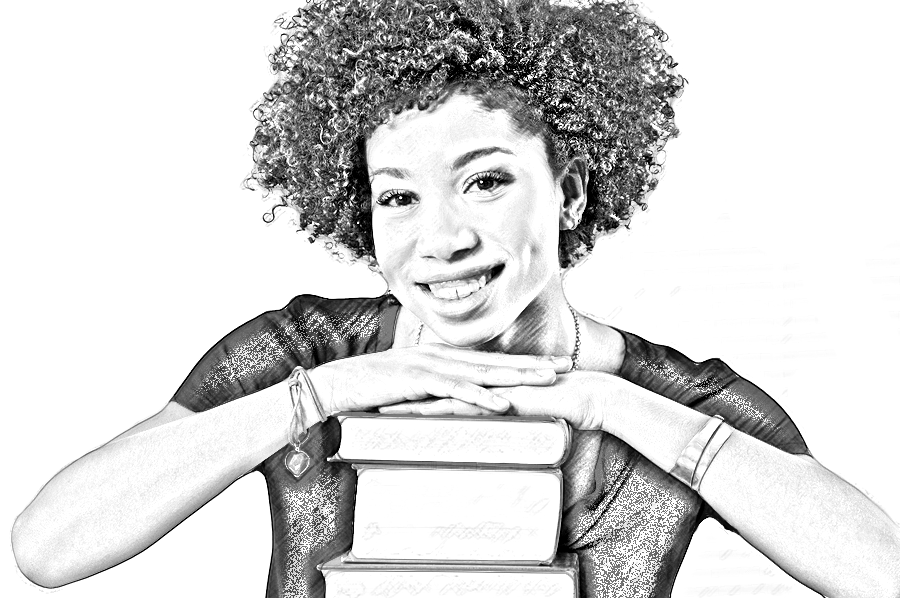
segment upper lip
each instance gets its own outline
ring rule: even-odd
[[[488,273],[502,264],[500,263],[483,266],[475,266],[468,268],[451,272],[435,273],[418,280],[418,284],[426,285],[465,279],[474,278]]]

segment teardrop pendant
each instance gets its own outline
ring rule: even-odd
[[[309,455],[298,449],[286,453],[284,461],[286,469],[297,479],[301,478],[305,472],[309,469],[311,461]]]

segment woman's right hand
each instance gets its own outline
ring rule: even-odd
[[[343,411],[365,411],[406,401],[434,400],[429,407],[434,413],[501,413],[509,409],[509,402],[485,388],[522,385],[543,386],[554,384],[557,375],[571,368],[571,358],[496,353],[457,348],[439,344],[429,344],[396,349],[338,360],[317,367],[309,372],[314,387],[328,415]]]

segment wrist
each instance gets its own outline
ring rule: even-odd
[[[321,422],[331,414],[327,413],[321,413],[313,398],[309,392],[302,392],[299,397],[300,403],[300,407],[303,412],[303,418],[307,430],[314,425]]]
[[[685,447],[707,422],[710,417],[687,406],[623,379],[618,379],[617,383],[611,386],[606,398],[603,430],[623,440],[664,471],[670,471]]]
[[[307,371],[302,366],[298,366],[293,371],[289,379],[288,387],[291,400],[293,404],[293,411],[288,432],[288,440],[293,450],[288,451],[284,457],[284,463],[286,468],[296,479],[300,479],[310,468],[312,462],[311,455],[302,447],[309,437],[309,430],[316,424],[325,420],[327,416],[320,404],[315,389]]]
[[[628,400],[629,390],[627,381],[616,376],[607,375],[607,379],[599,386],[603,391],[595,394],[593,399],[596,403],[596,407],[602,415],[599,429],[607,433],[617,436],[621,433],[619,428],[622,405]]]
[[[318,399],[319,405],[310,405],[316,421],[323,421],[319,414],[319,407],[321,407],[322,414],[327,418],[343,410],[334,403],[333,378],[325,367],[320,366],[307,371],[310,384]],[[312,401],[312,397],[308,397],[307,400]]]
[[[608,431],[608,395],[612,392],[618,392],[614,384],[610,384],[610,380],[605,379],[608,375],[598,372],[582,371],[577,374],[579,379],[579,385],[571,396],[578,399],[574,406],[573,418],[563,416],[579,429],[593,431]]]

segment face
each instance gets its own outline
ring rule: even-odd
[[[456,95],[429,111],[409,110],[375,130],[366,147],[372,197],[372,220],[377,261],[392,292],[444,341],[457,346],[477,346],[498,337],[510,329],[528,307],[561,290],[557,252],[560,213],[565,201],[563,187],[551,171],[542,139],[518,132],[503,110],[484,111],[473,97]]]

